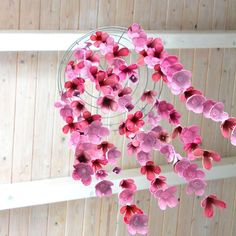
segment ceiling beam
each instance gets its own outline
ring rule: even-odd
[[[7,51],[66,51],[70,45],[86,33],[86,31],[23,31],[0,31],[0,52]],[[158,37],[162,38],[167,49],[200,48],[236,48],[236,31],[164,31],[166,32],[160,31],[161,32],[153,31],[147,31],[148,37]],[[132,47],[131,43],[126,45],[130,48]]]
[[[90,186],[83,186],[80,181],[75,181],[70,177],[63,177],[61,178],[56,178],[9,184],[0,184],[0,210],[10,209],[15,208],[38,205],[86,198],[94,197],[95,195],[94,187],[97,182],[95,179]],[[227,178],[236,176],[236,157],[229,157],[223,159],[220,164],[214,166],[211,171],[206,171],[206,180],[213,180]],[[118,176],[112,172],[108,179],[114,181],[113,194],[119,193],[119,183],[122,178],[133,178],[137,184],[138,190],[149,189],[149,183],[144,176],[140,174],[139,169],[131,169],[127,170],[123,170]],[[176,185],[183,184],[186,182],[174,173],[171,166],[162,166],[162,174],[167,177],[167,181],[169,185]]]

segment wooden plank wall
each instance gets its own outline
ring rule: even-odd
[[[58,64],[63,53],[35,52],[8,53],[0,53],[0,183],[6,183],[70,175],[72,155],[68,151],[66,139],[60,129],[62,122],[52,103],[58,98],[56,83],[56,76]],[[5,30],[13,29],[18,30],[37,29],[46,30],[89,30],[100,26],[111,25],[127,26],[133,22],[139,22],[145,29],[156,30],[236,30],[236,0],[230,0],[1,0],[0,19],[0,29]],[[82,235],[119,236],[128,235],[117,208],[117,196],[107,199],[90,199],[10,210],[0,212],[0,236],[40,236]],[[180,198],[180,205],[174,209],[169,209],[164,213],[158,209],[156,200],[150,197],[147,191],[137,192],[136,201],[149,215],[150,236],[183,235],[219,235],[236,235],[236,178],[222,180],[209,182],[208,191],[215,192],[229,203],[229,208],[220,214],[216,213],[216,217],[212,220],[207,220],[202,217],[202,212],[199,208],[199,199],[185,195],[185,186],[179,186],[178,191]],[[204,91],[206,95],[224,102],[227,111],[236,117],[235,95],[236,91],[235,75],[236,61],[236,49],[186,49],[171,51],[180,56],[183,63],[188,69],[193,71],[193,84]],[[224,156],[231,156],[236,155],[236,150],[227,141],[220,138],[219,129],[211,122],[186,111],[176,98],[169,95],[168,90],[164,89],[162,97],[174,102],[180,111],[184,113],[183,124],[196,123],[201,125],[201,131],[205,138],[204,144],[208,147],[217,150]],[[121,162],[123,168],[133,168],[137,164],[131,159],[123,158]],[[118,145],[122,149],[124,142],[122,138]],[[159,157],[155,155],[155,160],[162,163]]]

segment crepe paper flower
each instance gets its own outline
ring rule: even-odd
[[[116,147],[114,147],[110,149],[107,153],[108,162],[113,165],[115,165],[117,163],[117,159],[121,157],[121,152],[119,150],[118,151]]]
[[[138,68],[137,64],[126,65],[124,64],[120,66],[119,71],[120,69],[119,77],[121,81],[124,81],[128,75],[129,79],[133,74],[136,78],[138,75],[137,68]]]
[[[114,169],[112,170],[115,174],[119,174],[121,172],[121,168],[119,167],[114,167],[116,168],[112,168]]]
[[[143,211],[136,206],[137,205],[131,204],[133,205],[126,205],[121,207],[120,209],[120,213],[123,214],[124,214],[124,221],[127,225],[129,223],[130,219],[133,214],[143,214]]]
[[[99,97],[97,101],[97,105],[100,106],[103,113],[108,113],[110,111],[116,111],[118,108],[118,104],[115,100],[114,96],[110,95],[107,95],[103,97]]]
[[[133,179],[123,179],[122,181],[121,179],[119,186],[123,189],[129,189],[133,191],[136,191],[137,188],[135,184]]]
[[[123,111],[127,111],[130,105],[132,105],[132,97],[129,95],[125,95],[123,96],[118,98],[118,100],[119,110]]]
[[[167,78],[171,78],[173,75],[175,73],[179,71],[183,70],[183,65],[179,63],[175,63],[177,64],[169,65],[166,72]]]
[[[229,118],[222,122],[221,127],[220,125],[221,132],[223,136],[223,137],[228,138],[230,137],[230,133],[233,131],[236,126],[236,118],[232,117]]]
[[[85,53],[85,60],[91,62],[93,66],[94,65],[98,65],[100,61],[100,57],[99,54],[95,53],[91,50],[86,50]]]
[[[158,82],[161,78],[165,83],[168,82],[166,75],[162,72],[160,64],[156,64],[154,67],[154,71],[155,71],[152,75],[152,79],[154,82]]]
[[[201,157],[202,159],[202,164],[204,168],[208,170],[212,168],[212,162],[213,160],[217,162],[221,161],[221,157],[217,152],[208,150],[204,150],[200,148],[198,148],[193,151],[193,155],[197,157]]]
[[[108,162],[107,159],[93,159],[91,162],[92,166],[95,172],[96,171],[97,171],[103,168],[102,166],[105,165],[103,166],[107,165]]]
[[[164,131],[162,131],[158,133],[157,137],[158,141],[159,139],[161,143],[164,144],[168,143],[172,140],[171,139],[168,133]]]
[[[224,111],[224,104],[221,102],[216,102],[218,103],[214,104],[210,110],[209,115],[209,117],[213,120],[217,122],[226,120],[228,118],[228,114],[225,112]]]
[[[103,169],[100,169],[96,171],[95,175],[96,179],[101,180],[105,179],[108,175],[107,171]]]
[[[71,81],[67,81],[64,86],[67,90],[67,92],[66,92],[68,97],[71,97],[75,95],[84,93],[85,89],[84,85],[85,81],[83,78],[78,78],[80,77],[76,78]]]
[[[187,109],[194,112],[194,113],[198,113],[199,114],[203,112],[203,105],[206,100],[204,96],[197,94],[195,94],[193,95],[187,99],[186,104]]]
[[[88,111],[84,111],[86,112],[83,112],[83,120],[82,120],[78,122],[79,124],[79,129],[82,131],[90,124],[94,121],[101,121],[101,116],[97,114],[93,115]]]
[[[72,80],[73,79],[77,77],[78,77],[79,74],[81,69],[82,69],[83,65],[81,63],[77,63],[74,61],[70,61],[67,65],[65,70],[65,74],[67,78]]]
[[[156,126],[161,119],[162,118],[158,115],[155,115],[154,111],[150,111],[149,113],[148,111],[147,118],[147,123],[154,127],[155,126]]]
[[[157,109],[158,114],[163,118],[164,118],[168,119],[169,117],[170,112],[174,109],[173,105],[169,103],[168,103],[165,101],[157,101],[155,105]]]
[[[172,187],[167,187],[164,189],[160,189],[156,191],[154,195],[158,200],[158,206],[159,206],[161,210],[166,210],[166,208],[167,206],[171,208],[175,207],[178,203],[178,200],[175,195],[177,190],[175,186],[170,186]]]
[[[216,195],[210,195],[208,196],[201,201],[201,207],[204,208],[204,212],[205,216],[209,218],[213,217],[214,213],[213,205],[214,206],[215,206],[219,208],[224,209],[227,207],[226,203],[223,201],[218,199]]]
[[[149,189],[152,194],[153,192],[153,194],[159,189],[161,189],[167,187],[167,185],[165,181],[166,181],[166,177],[162,176],[160,176],[156,178],[151,181],[151,185]]]
[[[141,111],[138,111],[133,114],[129,114],[127,117],[126,122],[125,120],[125,125],[128,131],[131,131],[129,132],[134,133],[138,131],[140,127],[141,128],[144,124],[144,121],[142,120],[143,114]]]
[[[235,146],[236,146],[236,125],[232,131],[231,136],[231,144]]]
[[[198,90],[191,86],[192,87],[190,87],[184,91],[185,92],[180,95],[180,99],[182,102],[186,102],[188,98],[194,95],[202,95],[202,92]],[[203,107],[205,103],[206,102],[204,102]]]
[[[84,134],[88,136],[88,140],[92,143],[97,144],[99,144],[102,138],[109,135],[109,129],[105,127],[103,127],[101,121],[97,120],[94,121],[84,129]]]
[[[216,102],[210,99],[208,99],[204,102],[203,107],[203,114],[206,118],[210,118],[210,113],[211,109],[216,103]]]
[[[97,185],[96,183],[95,188],[96,196],[100,197],[107,196],[111,196],[112,194],[112,190],[111,186],[115,185],[110,181],[106,180],[104,180],[100,181]]]
[[[63,120],[67,121],[66,120],[66,118],[69,117],[73,117],[73,112],[72,108],[68,105],[67,104],[61,108],[60,111],[60,115],[62,116]]]
[[[144,214],[135,214],[130,218],[129,223],[127,227],[130,234],[133,235],[138,234],[136,233],[143,235],[147,234],[148,230],[148,216]]]
[[[140,145],[140,149],[145,152],[149,152],[153,149],[159,149],[160,145],[159,140],[158,142],[157,134],[155,132],[151,131],[147,133],[143,132],[140,132],[136,135],[136,139],[139,141]]]
[[[154,102],[154,98],[157,94],[157,92],[152,90],[148,90],[150,91],[146,91],[142,94],[141,99],[141,101],[147,101],[147,103],[152,104]]]
[[[182,159],[176,162],[174,166],[175,173],[176,172],[177,172],[179,176],[183,177],[183,174],[186,169],[191,165],[191,162],[186,158],[182,158]]]
[[[113,51],[113,47],[115,44],[114,38],[110,36],[109,36],[104,43],[101,43],[99,47],[101,54],[104,55]]]
[[[113,47],[113,51],[109,53],[108,52],[105,56],[105,59],[110,63],[112,62],[114,58],[121,57],[125,57],[129,55],[129,49],[125,47],[124,47],[120,49],[119,50],[119,46],[118,45],[114,45]]]
[[[141,151],[136,154],[137,155],[137,159],[138,163],[142,166],[145,166],[146,163],[151,160],[151,154],[143,151]]]
[[[172,162],[174,159],[175,155],[175,151],[173,146],[169,144],[162,146],[160,150],[160,153],[164,155],[168,163]]]
[[[201,179],[197,178],[192,180],[191,180],[187,183],[186,192],[189,196],[190,195],[193,193],[198,196],[202,196],[204,193],[206,185],[207,185],[205,181]]]
[[[125,189],[119,194],[118,199],[119,197],[119,204],[121,205],[132,204],[134,201],[134,191],[129,189]]]
[[[199,134],[200,130],[199,132],[199,127],[194,125],[193,126],[185,127],[183,128],[181,132],[180,137],[181,142],[185,143],[183,144],[194,143],[201,143],[201,136]]]
[[[88,152],[83,149],[82,147],[78,146],[77,147],[75,151],[75,164],[80,163],[89,163],[91,159],[91,157]]]
[[[141,172],[141,174],[146,175],[146,178],[150,181],[152,181],[155,177],[156,174],[160,174],[161,170],[161,168],[157,165],[155,165],[153,161],[149,161],[144,165],[146,166],[142,166],[140,170]]]
[[[179,125],[180,124],[180,120],[181,116],[180,113],[179,113],[175,110],[174,109],[170,112],[169,117],[169,123],[173,125]]]
[[[162,61],[160,65],[161,70],[166,76],[168,71],[169,66],[174,65],[180,62],[178,62],[178,58],[177,56],[169,55],[170,56],[166,56]]]
[[[79,131],[74,131],[73,133],[72,131],[69,141],[69,146],[73,149],[75,150],[76,147],[79,142],[81,142],[81,135]]]
[[[103,142],[98,145],[97,144],[97,149],[101,150],[99,149],[101,149],[104,155],[106,154],[108,150],[114,147],[114,144],[111,143],[107,141],[103,141]]]
[[[172,139],[174,139],[180,134],[181,134],[183,128],[179,125],[173,130],[172,135]]]
[[[190,78],[192,77],[191,72],[190,72],[186,70],[181,70],[183,71],[179,71],[173,74],[169,83],[168,84],[171,90],[174,95],[180,95],[178,94],[182,93],[191,86]]]
[[[90,36],[90,38],[93,42],[94,40],[94,45],[95,47],[99,47],[102,43],[105,43],[109,36],[106,32],[97,31],[96,33]]]
[[[85,111],[86,111],[85,103],[81,100],[75,100],[77,101],[73,101],[71,104],[71,106],[73,109],[74,114],[78,117]]]
[[[205,173],[201,170],[197,169],[198,167],[198,165],[196,164],[190,164],[183,172],[183,176],[185,179],[185,180],[189,182],[190,181],[197,178],[203,179],[205,177]]]
[[[79,123],[77,122],[72,121],[74,120],[72,116],[68,116],[67,118],[66,116],[66,120],[67,124],[63,127],[62,132],[63,130],[63,133],[67,134],[68,132],[72,132],[71,133],[76,130],[78,130],[79,126]]]
[[[127,144],[127,154],[130,155],[136,154],[138,152],[140,144],[140,142],[136,140],[133,140]]]
[[[74,164],[74,169],[72,175],[73,179],[76,180],[81,180],[82,183],[86,186],[90,185],[92,181],[92,179],[91,175],[95,174],[94,173],[92,168],[89,164],[83,163],[79,163],[75,165]]]

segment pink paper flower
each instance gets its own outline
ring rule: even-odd
[[[97,185],[96,183],[95,188],[96,196],[100,197],[105,196],[111,196],[112,194],[112,190],[111,186],[115,185],[110,181],[106,180],[104,180],[100,181]]]
[[[141,166],[144,166],[147,162],[151,160],[151,154],[143,151],[141,151],[137,153],[137,160]]]
[[[162,118],[158,115],[154,115],[156,114],[152,111],[150,111],[147,116],[147,123],[149,123],[152,127],[153,125],[153,127],[157,125],[161,119]]]
[[[213,120],[217,122],[226,120],[228,118],[228,114],[224,112],[224,104],[221,102],[216,102],[218,103],[214,104],[210,110],[210,112],[209,117]]]
[[[69,140],[69,144],[72,149],[75,149],[78,143],[81,142],[81,137],[80,132],[76,131],[75,131],[73,132],[72,132]]]
[[[190,194],[195,193],[195,195],[200,196],[202,196],[204,193],[206,185],[206,182],[204,180],[196,178],[197,179],[190,180],[187,185],[186,189],[186,193],[190,195]]]
[[[187,181],[189,182],[190,181],[197,178],[203,179],[205,177],[205,173],[203,171],[196,169],[198,168],[197,164],[190,164],[183,172],[183,176],[186,180]]]
[[[192,143],[201,143],[201,136],[199,134],[199,127],[194,125],[192,126],[186,127],[182,129],[180,136],[180,140],[185,144]]]
[[[68,105],[67,104],[63,106],[60,110],[60,115],[62,116],[63,120],[65,120],[66,122],[67,117],[73,117],[73,112],[72,108]]]
[[[97,144],[97,149],[102,150],[102,151],[104,155],[105,156],[108,150],[114,147],[114,144],[111,143],[107,141],[103,141],[103,142],[98,145]]]
[[[129,189],[133,191],[136,191],[137,188],[135,184],[133,179],[123,179],[122,181],[121,179],[119,186],[124,189]]]
[[[145,166],[142,166],[140,170],[141,172],[141,174],[146,175],[146,178],[150,181],[152,181],[155,177],[156,174],[160,174],[161,170],[161,168],[157,165],[153,164],[155,163],[151,161],[147,161],[149,162],[146,162]]]
[[[196,95],[193,95],[187,99],[186,104],[187,109],[196,113],[202,113],[203,111],[203,105],[206,100],[204,96],[198,94],[194,94]]]
[[[179,176],[183,177],[183,174],[184,172],[191,164],[189,160],[185,158],[182,159],[176,162],[175,166],[174,164],[174,169],[178,174]]]
[[[168,81],[166,75],[162,72],[160,64],[156,64],[154,67],[155,72],[152,74],[152,79],[154,82],[158,82],[161,78],[166,84]]]
[[[236,146],[236,125],[232,131],[231,136],[231,144],[235,146]]]
[[[169,144],[162,146],[160,150],[160,153],[164,155],[165,156],[168,163],[172,162],[174,160],[175,156],[175,151],[173,146]]]
[[[141,150],[147,153],[151,151],[153,149],[159,149],[160,147],[160,142],[158,140],[157,134],[155,132],[151,131],[147,133],[143,132],[139,132],[136,137],[140,144],[140,146],[139,144]]]
[[[140,142],[134,139],[132,141],[127,144],[127,151],[128,155],[132,155],[137,153],[138,149],[139,151]]]
[[[164,189],[160,189],[155,192],[155,196],[158,200],[158,204],[161,210],[166,210],[166,207],[169,206],[171,208],[175,207],[178,203],[178,201],[175,195],[177,190],[175,186],[171,186]]]
[[[147,101],[147,103],[152,104],[154,101],[154,99],[157,94],[157,92],[152,90],[148,90],[150,91],[146,91],[142,94],[141,99],[141,101]]]
[[[98,156],[97,158],[96,155],[91,157],[93,157],[93,160],[91,162],[92,166],[95,172],[96,171],[103,169],[103,166],[107,165],[108,162],[107,159],[103,158]]]
[[[139,234],[143,234],[141,235],[147,234],[148,230],[148,219],[147,215],[141,214],[135,214],[130,218],[128,226],[128,230],[131,235],[134,235],[138,233]]]
[[[169,55],[170,56],[165,57],[162,61],[160,65],[160,67],[162,71],[166,76],[168,72],[168,68],[172,65],[174,65],[178,63],[178,58],[177,56]]]
[[[121,154],[122,153],[118,150],[116,149],[118,148],[114,147],[110,149],[107,154],[108,160],[109,163],[113,165],[115,165],[117,163],[117,159],[120,158]]]
[[[118,108],[118,104],[115,100],[114,96],[110,95],[107,95],[103,97],[99,97],[97,101],[97,105],[101,107],[102,112],[107,113],[110,111],[116,111]]]
[[[129,49],[125,47],[124,47],[120,49],[118,45],[114,45],[113,47],[113,51],[106,54],[105,57],[105,59],[109,62],[107,63],[112,63],[115,58],[120,57],[125,57],[129,55]]]
[[[126,205],[120,208],[120,213],[123,214],[124,214],[124,222],[127,224],[129,224],[130,218],[131,220],[132,215],[137,213],[138,214],[143,214],[143,211],[136,206],[137,205],[131,204],[133,205]]]
[[[95,47],[99,47],[102,43],[105,43],[109,36],[106,32],[97,31],[96,33],[90,36],[90,38],[93,42],[94,40],[94,45]]]
[[[102,180],[106,178],[108,175],[107,171],[103,169],[100,169],[96,171],[95,175],[96,179]]]
[[[67,118],[66,116],[66,121],[67,123],[63,128],[62,130],[65,134],[69,132],[72,132],[79,129],[79,124],[78,122],[74,122],[74,120],[72,116],[68,116]]]
[[[72,96],[84,93],[85,89],[84,82],[85,84],[85,80],[82,78],[76,78],[71,81],[67,81],[64,86],[67,90],[66,95],[67,93],[67,97],[72,97]]]
[[[160,176],[152,180],[150,188],[150,192],[154,194],[158,189],[161,189],[167,187],[167,185],[165,181],[166,181],[166,178],[164,176]]]
[[[138,74],[137,69],[138,68],[137,64],[132,64],[128,66],[124,64],[120,66],[119,71],[120,69],[119,77],[121,81],[124,81],[128,75],[129,79],[131,76],[135,76],[137,79]]]
[[[218,199],[216,195],[210,195],[208,196],[201,201],[201,205],[203,209],[204,207],[204,212],[205,216],[209,218],[213,217],[214,213],[213,206],[215,206],[219,208],[222,208],[223,209],[227,207],[225,202],[221,200]]]
[[[232,132],[236,126],[236,118],[232,117],[229,118],[222,122],[221,127],[220,125],[222,135],[226,138],[228,138],[230,136],[230,132]]]
[[[91,157],[88,152],[88,150],[84,150],[82,146],[78,145],[75,151],[75,164],[80,163],[89,163],[91,159]]]
[[[74,101],[71,103],[71,107],[73,108],[74,113],[77,117],[81,115],[85,110],[86,112],[85,103],[81,100],[76,100],[78,101]]]
[[[216,102],[210,99],[209,99],[205,101],[203,105],[203,114],[206,118],[210,118],[210,113],[211,109],[213,106],[214,104],[215,106]]]
[[[161,102],[157,102],[156,105],[157,111],[159,115],[163,118],[169,118],[169,115],[170,113],[174,108],[172,104],[168,103],[165,101],[159,101]]]
[[[180,120],[181,116],[180,113],[179,113],[175,110],[174,109],[170,112],[169,117],[169,123],[173,125],[179,125],[180,124]]]
[[[119,204],[121,205],[132,204],[134,201],[134,191],[129,189],[125,189],[119,194],[118,199],[119,197]]]
[[[92,168],[89,164],[83,163],[79,163],[75,165],[74,166],[74,170],[72,176],[75,180],[81,180],[82,183],[87,186],[88,185],[90,185],[92,181],[92,179],[91,175],[93,175],[93,173],[94,173]]]

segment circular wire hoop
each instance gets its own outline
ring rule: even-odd
[[[60,95],[65,91],[64,86],[65,81],[66,83],[66,77],[65,72],[67,64],[71,61],[75,60],[74,54],[74,50],[78,48],[85,47],[90,40],[90,36],[98,31],[106,32],[115,39],[113,40],[121,47],[125,47],[129,48],[131,52],[134,52],[134,47],[131,40],[128,38],[127,31],[128,29],[124,27],[111,26],[109,27],[102,27],[91,31],[87,33],[78,39],[73,43],[71,45],[64,54],[59,65],[57,78],[57,82],[59,93]],[[124,118],[129,111],[121,112],[110,112],[107,114],[101,113],[100,108],[95,104],[100,94],[96,89],[94,83],[86,79],[85,88],[85,93],[77,96],[85,103],[86,108],[92,113],[97,113],[102,115],[103,124],[110,127],[111,130],[116,131],[120,123]],[[138,74],[138,79],[137,83],[132,83],[126,80],[123,86],[128,86],[132,88],[132,103],[135,107],[134,106],[134,110],[141,110],[144,114],[145,118],[150,110],[151,111],[153,107],[145,102],[142,102],[141,99],[142,93],[147,90],[156,90],[156,83],[152,82],[150,76],[150,72],[146,65],[141,67],[139,67]],[[127,64],[136,63],[137,59],[137,53],[131,53],[129,59],[126,59]],[[103,70],[106,70],[105,66],[107,66],[106,63],[103,67],[100,62],[99,68]],[[160,82],[159,93],[158,98],[161,93],[163,84]],[[95,51],[98,51],[98,49],[92,46],[88,48]]]

